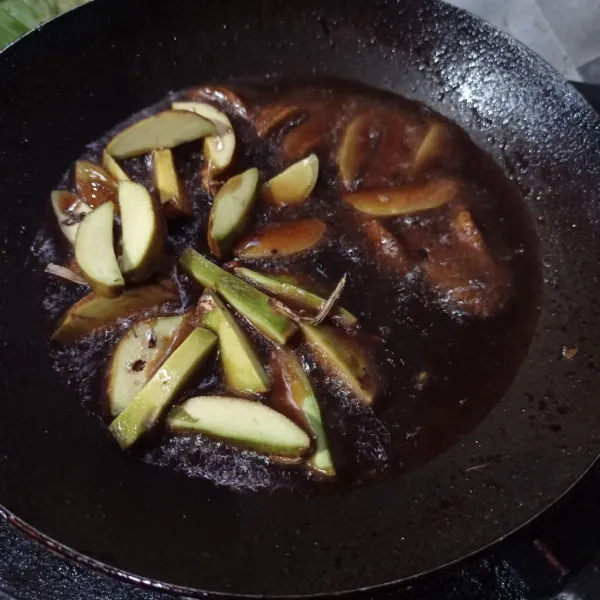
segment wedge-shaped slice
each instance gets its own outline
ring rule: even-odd
[[[91,207],[95,208],[107,202],[117,203],[117,184],[110,174],[100,166],[87,160],[80,160],[75,163],[74,178],[75,176],[75,187],[79,196]]]
[[[318,158],[314,153],[306,158],[297,162],[281,173],[264,184],[261,188],[261,198],[269,203],[281,206],[294,205],[303,203],[310,195],[314,189],[318,178],[319,168],[319,163]]]
[[[482,234],[466,206],[458,205],[453,207],[450,217],[450,230],[445,237],[446,243],[435,243],[428,248],[428,256],[422,267],[429,280],[438,291],[443,293],[444,300],[452,303],[454,307],[478,317],[488,317],[500,311],[505,305],[511,293],[511,277],[507,265],[496,261],[490,251]]]
[[[216,333],[219,339],[220,358],[223,368],[225,380],[228,387],[232,392],[242,394],[259,394],[267,392],[270,388],[270,381],[252,344],[229,310],[217,296],[209,292],[200,300],[206,312],[200,320],[200,324]]]
[[[292,321],[272,308],[269,297],[241,279],[217,266],[189,247],[182,254],[179,260],[180,266],[197,281],[206,287],[213,288],[236,310],[268,338],[280,344],[284,344],[294,334],[297,329]]]
[[[246,225],[255,200],[258,180],[258,172],[257,168],[252,168],[228,180],[215,197],[209,218],[208,243],[212,253],[218,258],[223,258],[234,242],[236,237],[242,232]]]
[[[394,216],[413,213],[436,208],[450,202],[457,194],[460,188],[458,181],[454,179],[443,178],[420,183],[407,184],[401,187],[358,191],[344,194],[344,200],[360,211],[367,214],[380,217]]]
[[[168,419],[169,425],[173,430],[181,432],[198,432],[215,439],[225,441],[234,445],[252,449],[258,452],[288,458],[296,458],[304,455],[310,450],[310,438],[303,430],[284,416],[259,402],[230,397],[204,396],[190,399],[172,411]]]
[[[164,280],[159,283],[129,288],[116,298],[109,299],[93,293],[86,296],[70,307],[62,317],[58,326],[51,339],[64,343],[71,343],[99,329],[113,325],[121,319],[128,318],[132,319],[139,318],[149,309],[157,309],[166,303],[179,301],[178,290],[171,280]]]
[[[183,111],[167,110],[137,122],[115,136],[109,143],[106,149],[107,153],[116,159],[123,159],[146,153],[155,149],[172,148],[184,143],[216,134],[216,127],[212,122],[190,111]]]
[[[189,315],[176,315],[176,316],[156,318],[134,324],[127,332],[119,342],[112,356],[108,370],[107,391],[111,415],[116,416],[127,407],[161,365],[188,335],[190,331]]]
[[[102,164],[104,168],[112,177],[116,182],[125,181],[129,181],[130,178],[125,172],[115,159],[110,156],[105,150],[102,157]]]
[[[404,275],[411,271],[414,263],[408,253],[392,233],[377,220],[373,219],[369,219],[363,220],[362,216],[359,221],[359,227],[364,234],[368,245],[375,257],[379,265],[388,271],[393,271],[398,273]]]
[[[152,168],[155,187],[166,215],[171,217],[188,216],[192,216],[192,207],[187,192],[178,175],[174,163],[172,151],[169,149],[159,149],[152,152]]]
[[[311,385],[297,357],[288,349],[276,348],[271,351],[271,368],[274,383],[273,400],[277,409],[309,431],[315,439],[315,452],[308,462],[314,469],[326,475],[331,476],[335,475],[335,470],[331,455],[319,405]]]
[[[210,355],[216,345],[217,339],[213,333],[203,328],[196,328],[190,334],[163,364],[149,381],[129,404],[110,425],[109,429],[121,447],[125,449],[131,446],[145,433],[155,426],[162,413],[173,401],[177,395]]]
[[[357,340],[327,325],[314,326],[306,324],[300,324],[301,328],[310,348],[323,370],[329,373],[338,379],[342,385],[346,388],[362,402],[368,405],[373,402],[376,392],[376,377],[370,359],[360,345]]]
[[[121,209],[123,253],[121,259],[121,265],[123,273],[128,280],[138,282],[147,279],[155,270],[164,253],[166,236],[164,218],[161,211],[149,193],[142,185],[129,181],[122,181],[119,185],[119,202]]]
[[[291,320],[272,308],[269,297],[235,276],[230,278],[219,278],[216,284],[216,291],[239,312],[243,315],[260,331],[267,337],[279,344],[284,344],[296,332],[297,327]]]
[[[244,239],[233,251],[238,258],[247,259],[278,258],[295,254],[314,248],[322,240],[327,228],[324,222],[317,219],[304,219],[295,221],[269,224],[260,230]]]
[[[282,126],[291,119],[298,116],[302,113],[302,109],[298,105],[277,103],[275,104],[270,104],[262,108],[257,114],[254,122],[256,131],[259,137],[266,137]]]
[[[433,123],[427,132],[415,155],[413,167],[414,172],[419,173],[423,172],[435,162],[439,158],[443,155],[449,144],[450,140],[450,133],[447,126],[440,123]]]
[[[408,214],[433,209],[446,204],[455,198],[461,187],[457,180],[450,178],[442,178],[421,183],[407,184],[401,187],[376,189],[352,192],[344,195],[344,199],[356,209],[363,213],[379,217],[384,217]]]
[[[298,124],[291,128],[282,139],[281,148],[284,157],[289,160],[299,160],[311,153],[323,149],[337,129],[337,125],[342,113],[337,105],[329,99],[325,99],[304,104],[305,114]]]
[[[325,298],[304,288],[297,283],[280,278],[277,276],[270,276],[242,267],[234,269],[236,274],[263,290],[274,295],[279,299],[290,305],[316,312],[318,312],[326,301]],[[340,307],[335,307],[331,313],[332,317],[336,318],[346,326],[354,326],[357,322],[357,318],[350,312]]]
[[[97,294],[110,298],[117,296],[122,292],[125,283],[118,264],[113,244],[113,228],[114,204],[110,202],[100,206],[89,213],[79,226],[75,242],[75,258],[83,275]]]
[[[365,160],[369,149],[373,143],[369,135],[369,132],[373,119],[372,113],[364,113],[355,117],[347,126],[342,137],[338,151],[337,161],[342,183],[347,189],[351,189],[359,175],[361,167]]]
[[[234,276],[224,270],[214,263],[209,260],[199,253],[191,248],[186,248],[179,257],[179,262],[183,269],[199,283],[206,288],[215,288],[217,281],[221,278],[226,279]]]
[[[204,152],[208,165],[208,172],[211,177],[224,171],[230,164],[234,155],[236,144],[235,134],[231,123],[227,115],[210,104],[206,103],[190,102],[175,102],[171,107],[176,110],[186,110],[191,111],[211,121],[216,127],[216,135],[212,136],[207,136],[204,141]]]
[[[80,199],[73,193],[63,190],[57,190],[52,192],[51,197],[51,203],[61,231],[67,240],[74,245],[79,226],[84,217],[93,209]]]

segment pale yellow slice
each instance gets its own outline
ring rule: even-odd
[[[123,159],[146,153],[156,149],[176,147],[181,144],[212,135],[216,135],[216,127],[212,122],[195,113],[188,111],[168,110],[138,121],[115,136],[106,147],[106,152],[115,159]]]
[[[97,294],[107,297],[115,297],[121,293],[125,283],[118,264],[113,244],[113,228],[114,206],[113,202],[108,202],[91,211],[81,223],[77,232],[75,243],[75,257],[83,275]]]

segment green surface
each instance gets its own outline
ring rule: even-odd
[[[86,2],[88,0],[0,0],[0,49],[45,21]]]

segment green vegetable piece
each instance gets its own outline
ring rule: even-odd
[[[267,337],[279,344],[284,344],[295,332],[297,328],[291,320],[278,312],[271,306],[269,297],[244,281],[222,269],[189,247],[181,255],[179,261],[182,268],[201,284],[207,287],[215,289],[226,301]]]
[[[310,291],[298,284],[289,280],[281,279],[276,276],[269,276],[243,267],[235,268],[235,273],[246,280],[252,283],[261,289],[274,295],[281,300],[295,306],[318,312],[327,299],[319,295]],[[344,325],[351,326],[355,326],[357,322],[357,318],[350,312],[340,307],[335,307],[330,316],[337,317]]]
[[[190,399],[169,414],[168,423],[173,430],[181,432],[197,432],[219,440],[223,440],[232,444],[252,449],[258,452],[289,458],[297,458],[306,454],[310,448],[310,438],[304,431],[290,420],[274,410],[258,402],[230,397],[204,396]]]
[[[311,385],[297,357],[289,349],[277,348],[271,352],[271,366],[274,387],[273,394],[273,401],[276,408],[310,431],[315,438],[316,446],[315,452],[308,462],[316,470],[327,476],[335,476],[335,470],[330,451],[319,405]]]
[[[99,206],[87,215],[79,226],[75,240],[75,257],[83,275],[90,285],[95,293],[108,298],[116,297],[122,293],[125,283],[115,253],[113,242],[113,227],[114,205],[110,202]]]
[[[187,111],[167,110],[136,122],[117,134],[107,145],[106,152],[115,159],[123,159],[147,153],[156,149],[170,149],[184,143],[215,134],[216,128],[212,122],[192,112]]]
[[[213,306],[207,310],[201,320],[201,325],[213,331],[219,337],[220,359],[223,366],[225,378],[228,388],[239,394],[258,394],[266,392],[270,389],[270,381],[250,341],[231,313],[220,299],[214,294],[206,293],[202,301],[206,307]]]
[[[121,266],[123,274],[131,281],[142,281],[148,278],[157,268],[164,253],[166,241],[166,227],[162,211],[157,203],[143,185],[129,181],[121,181],[118,188],[118,199],[121,212],[123,253],[121,259]]]
[[[355,339],[327,325],[313,326],[306,324],[301,324],[300,326],[311,350],[322,368],[336,378],[364,404],[369,405],[373,402],[376,392],[376,377],[371,363],[364,350]]]
[[[111,414],[115,416],[124,410],[146,384],[151,377],[187,334],[191,330],[186,324],[188,315],[178,315],[167,317],[155,318],[134,324],[121,339],[112,355],[107,374],[107,392]]]
[[[255,199],[258,180],[258,171],[255,167],[229,179],[215,196],[209,219],[208,232],[208,242],[211,252],[218,258],[223,258],[229,250],[235,241],[237,236],[242,233],[248,221]]]
[[[217,342],[216,336],[211,332],[202,328],[196,328],[166,361],[134,399],[119,415],[111,424],[109,429],[121,447],[125,449],[135,443],[140,437],[154,426],[162,413],[210,354]]]

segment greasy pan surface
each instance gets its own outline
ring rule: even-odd
[[[227,3],[217,1],[103,0],[84,7],[35,32],[0,55],[0,189],[3,213],[0,223],[0,365],[0,504],[24,521],[64,545],[115,568],[181,586],[240,594],[311,594],[355,589],[391,582],[429,571],[483,548],[535,516],[571,486],[598,456],[600,407],[596,394],[600,381],[594,330],[600,326],[597,281],[600,240],[597,236],[600,122],[578,94],[537,58],[482,23],[438,2],[364,1]],[[521,189],[539,236],[544,278],[541,316],[531,347],[512,386],[480,425],[444,454],[413,473],[349,490],[339,487],[313,495],[260,492],[242,495],[125,458],[97,420],[83,411],[77,398],[58,385],[51,369],[37,277],[28,250],[48,204],[48,192],[86,144],[134,112],[159,100],[166,92],[206,81],[269,74],[315,73],[360,81],[423,101],[465,128],[477,143],[488,149]],[[561,357],[562,344],[579,344],[580,352],[572,362]],[[506,359],[513,369],[521,356]]]

